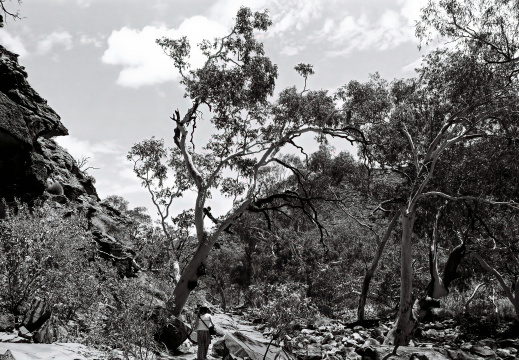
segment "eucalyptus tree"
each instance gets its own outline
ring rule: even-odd
[[[416,34],[423,43],[428,44],[438,37],[442,40],[452,41],[460,48],[469,50],[485,62],[493,64],[511,64],[516,70],[519,63],[519,2],[515,0],[429,0],[427,4],[421,11],[421,18],[416,27]]]
[[[296,176],[300,173],[296,166],[286,162],[280,157],[283,147],[291,146],[301,150],[294,140],[305,133],[339,137],[352,142],[363,139],[357,126],[347,122],[347,118],[326,91],[298,90],[294,87],[281,91],[276,101],[272,98],[278,69],[265,54],[263,46],[255,37],[256,31],[265,31],[272,24],[266,12],[252,12],[243,6],[237,13],[234,25],[227,36],[199,44],[206,61],[199,69],[191,69],[189,63],[190,45],[187,38],[175,39],[162,38],[157,42],[170,57],[181,76],[181,83],[191,104],[185,112],[175,110],[171,119],[173,123],[172,135],[175,146],[170,152],[167,165],[175,177],[162,198],[175,200],[191,190],[196,193],[192,214],[197,246],[182,272],[173,292],[172,314],[178,316],[199,279],[205,272],[205,262],[213,246],[223,233],[232,230],[232,225],[244,212],[259,212],[265,214],[270,210],[283,211],[284,206],[303,211],[317,223],[318,218],[311,205],[314,198],[288,188],[268,193],[266,186],[270,180],[269,168],[277,164]],[[218,192],[232,199],[232,204],[224,215],[217,218],[211,213],[210,202],[213,192]],[[164,167],[151,168],[149,180],[165,183],[168,173]],[[201,148],[194,145],[201,128],[212,132],[211,139]],[[295,68],[305,80],[313,73],[311,65],[300,64]],[[144,150],[139,161],[144,162],[150,159]],[[155,152],[150,152],[149,157],[155,156]]]
[[[438,50],[427,56],[424,66],[419,71],[416,79],[396,80],[390,83],[376,77],[366,84],[350,83],[344,90],[345,108],[352,112],[352,119],[372,123],[366,129],[367,142],[361,146],[363,154],[381,171],[388,170],[400,178],[400,182],[381,204],[380,210],[400,212],[402,230],[401,239],[401,287],[398,319],[385,342],[396,344],[407,344],[418,322],[419,304],[415,304],[412,297],[412,286],[413,274],[412,235],[418,210],[426,203],[431,201],[439,203],[437,199],[453,201],[480,201],[497,205],[504,204],[516,206],[510,199],[496,199],[489,194],[468,192],[458,183],[456,188],[447,185],[452,179],[437,176],[438,169],[443,166],[442,159],[455,150],[460,154],[464,149],[465,155],[461,158],[449,157],[450,161],[463,161],[479,155],[470,148],[475,144],[496,140],[501,136],[505,136],[506,128],[513,125],[516,120],[517,84],[490,65],[480,61],[474,54],[457,51]],[[449,292],[441,276],[437,275],[430,287],[430,296],[438,298]],[[453,267],[454,272],[461,259],[458,255]]]
[[[421,18],[416,27],[416,33],[421,42],[427,44],[437,36],[453,44],[456,49],[472,56],[475,62],[486,65],[487,73],[491,73],[493,79],[500,78],[500,86],[490,80],[487,86],[497,93],[505,88],[513,92],[517,90],[519,67],[519,2],[515,0],[430,0],[422,10]],[[474,195],[485,193],[492,199],[509,199],[512,203],[518,199],[518,189],[514,184],[517,173],[516,158],[518,154],[517,141],[518,134],[516,102],[502,103],[501,111],[493,116],[494,125],[486,141],[478,141],[470,145],[470,155],[463,163],[464,169],[479,169],[473,176],[460,178],[459,166],[452,174],[457,174],[466,189],[472,185]],[[479,205],[479,215],[474,209],[476,221],[472,221],[471,228],[478,227],[485,230],[472,233],[475,246],[469,255],[478,260],[482,267],[496,278],[519,315],[518,294],[511,290],[517,287],[517,255],[514,229],[515,211],[507,209],[498,211],[493,207],[490,211]],[[509,218],[507,236],[503,236],[503,229],[494,225],[502,218]],[[491,259],[496,252],[508,260],[491,263]],[[508,273],[510,287],[504,280]],[[479,255],[478,251],[486,254],[486,258]],[[466,150],[456,154],[466,154]],[[499,263],[507,265],[504,269]]]

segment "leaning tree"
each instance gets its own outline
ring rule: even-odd
[[[256,212],[268,217],[269,211],[283,212],[288,215],[294,211],[301,211],[315,223],[319,222],[318,213],[312,203],[316,199],[301,189],[284,188],[273,192],[264,184],[269,184],[269,169],[275,165],[283,167],[297,177],[301,173],[295,164],[287,162],[280,156],[286,147],[292,146],[297,152],[303,149],[294,140],[305,133],[316,133],[322,138],[329,136],[339,137],[351,142],[362,140],[362,134],[325,91],[311,91],[306,88],[306,80],[313,72],[311,65],[299,64],[294,68],[305,80],[305,87],[299,91],[294,87],[282,90],[275,101],[273,95],[278,69],[265,54],[263,45],[255,36],[256,31],[266,31],[271,22],[266,12],[252,12],[243,6],[237,13],[234,25],[227,36],[210,41],[203,41],[199,46],[205,56],[205,63],[199,69],[191,69],[188,60],[191,48],[186,37],[179,39],[162,38],[156,41],[170,57],[181,76],[181,83],[185,89],[185,96],[192,102],[186,111],[175,110],[171,119],[173,123],[172,135],[175,146],[168,153],[166,163],[158,164],[165,159],[165,148],[156,149],[157,141],[148,141],[148,145],[134,147],[128,157],[137,159],[136,168],[144,186],[159,186],[155,192],[158,196],[155,200],[163,209],[190,190],[197,194],[191,212],[197,246],[181,273],[173,293],[174,299],[170,310],[174,316],[178,316],[199,279],[205,272],[205,262],[213,246],[223,233],[232,230],[232,226],[244,212]],[[219,192],[233,200],[224,216],[215,217],[211,211],[211,193]],[[213,133],[203,148],[195,145],[201,129]],[[168,175],[175,177],[166,188]],[[147,169],[138,168],[146,163]]]

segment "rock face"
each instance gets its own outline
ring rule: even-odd
[[[99,254],[111,260],[116,266],[122,276],[133,277],[140,269],[134,260],[135,252],[124,242],[109,232],[129,220],[117,210],[101,202],[94,185],[95,179],[80,169],[76,160],[63,148],[58,145],[52,138],[56,136],[67,136],[68,131],[56,113],[38,93],[27,82],[27,74],[23,67],[18,64],[18,55],[12,53],[0,45],[0,220],[6,217],[6,206],[15,209],[18,200],[31,206],[38,201],[50,201],[60,204],[65,204],[73,210],[85,214],[89,222],[88,229],[99,246]],[[66,337],[58,324],[52,321],[52,311],[42,302],[32,304],[31,308],[22,320],[23,324],[29,332],[35,332],[35,342],[50,342]],[[0,327],[9,330],[14,327],[10,318],[0,317]]]
[[[24,67],[18,64],[17,56],[0,45],[0,219],[5,217],[5,209],[2,198],[11,206],[15,205],[15,199],[31,204],[36,200],[50,200],[61,204],[68,203],[86,213],[90,221],[91,229],[103,255],[114,261],[121,272],[126,276],[133,276],[138,269],[133,259],[135,253],[123,243],[107,234],[107,228],[126,222],[119,212],[107,205],[101,203],[94,185],[94,178],[79,169],[77,162],[68,152],[54,141],[51,137],[68,135],[68,131],[61,122],[60,118],[41,96],[29,85]]]
[[[46,164],[45,157],[39,139],[49,139],[54,136],[68,135],[68,131],[61,122],[59,116],[48,106],[46,101],[29,85],[26,79],[27,75],[23,67],[18,64],[16,55],[0,46],[0,175],[0,198],[4,198],[8,201],[12,201],[16,197],[28,202],[42,193],[45,189],[46,180],[52,171]]]

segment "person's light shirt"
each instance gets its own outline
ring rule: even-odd
[[[207,331],[210,329],[207,327],[211,326],[212,323],[210,314],[202,314],[204,315],[200,315],[200,318],[198,322],[198,326],[197,330],[203,330]],[[207,326],[205,325],[206,324],[207,324]],[[205,324],[204,323],[205,322]]]

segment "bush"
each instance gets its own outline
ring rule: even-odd
[[[33,298],[40,297],[46,300],[57,312],[61,312],[66,318],[70,318],[74,312],[88,309],[96,299],[92,294],[96,294],[100,286],[99,282],[91,272],[85,270],[90,266],[89,261],[94,256],[95,246],[86,231],[86,221],[83,216],[71,213],[59,208],[54,208],[47,204],[31,210],[24,204],[18,204],[18,215],[9,210],[7,219],[0,221],[0,306],[17,316],[26,312]]]
[[[161,319],[161,312],[157,310],[162,306],[157,299],[145,291],[137,279],[123,279],[112,291],[112,298],[109,304],[100,304],[98,311],[99,316],[91,322],[89,334],[86,340],[91,345],[107,346],[120,350],[126,359],[131,358],[141,360],[153,359],[156,353],[165,348],[154,340],[154,336],[159,330],[164,319]]]
[[[275,285],[266,285],[262,287],[251,286],[250,291],[251,303],[256,304],[258,315],[265,321],[266,325],[274,329],[275,336],[282,336],[291,332],[294,324],[305,324],[313,322],[318,314],[317,308],[311,303],[311,299],[306,296],[306,289],[298,283],[286,283]]]
[[[159,301],[156,293],[165,294],[171,290],[158,279],[145,279],[144,284],[139,278],[121,279],[112,263],[97,255],[97,245],[88,229],[87,219],[76,210],[53,203],[46,203],[33,208],[17,203],[16,212],[8,208],[6,219],[0,221],[0,310],[5,310],[20,317],[27,313],[32,301],[36,297],[44,299],[54,318],[61,324],[68,326],[69,334],[75,336],[74,340],[96,345],[101,348],[114,347],[120,350],[125,357],[144,360],[153,358],[155,352],[162,348],[152,339],[162,321],[156,309],[164,306],[164,302]]]

